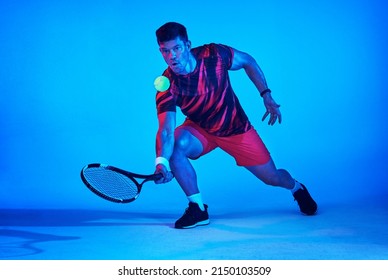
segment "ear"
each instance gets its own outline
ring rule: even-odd
[[[186,43],[188,49],[190,50],[191,48],[191,42],[189,39]]]

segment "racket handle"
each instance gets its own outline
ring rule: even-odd
[[[154,174],[152,179],[155,181],[159,180],[159,179],[163,178],[163,174],[159,173],[155,173],[157,174]]]

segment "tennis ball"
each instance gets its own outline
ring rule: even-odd
[[[168,90],[170,86],[170,82],[168,78],[164,76],[160,76],[156,78],[154,82],[154,86],[156,90],[161,92],[164,91]]]

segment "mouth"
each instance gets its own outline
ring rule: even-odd
[[[178,61],[171,61],[169,65],[170,67],[175,73],[180,74],[183,70],[182,64]]]

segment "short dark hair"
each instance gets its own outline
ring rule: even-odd
[[[180,37],[180,39],[186,42],[188,41],[188,37],[186,28],[182,24],[175,22],[167,22],[159,28],[157,29],[156,34],[158,44],[175,39],[175,38]]]

